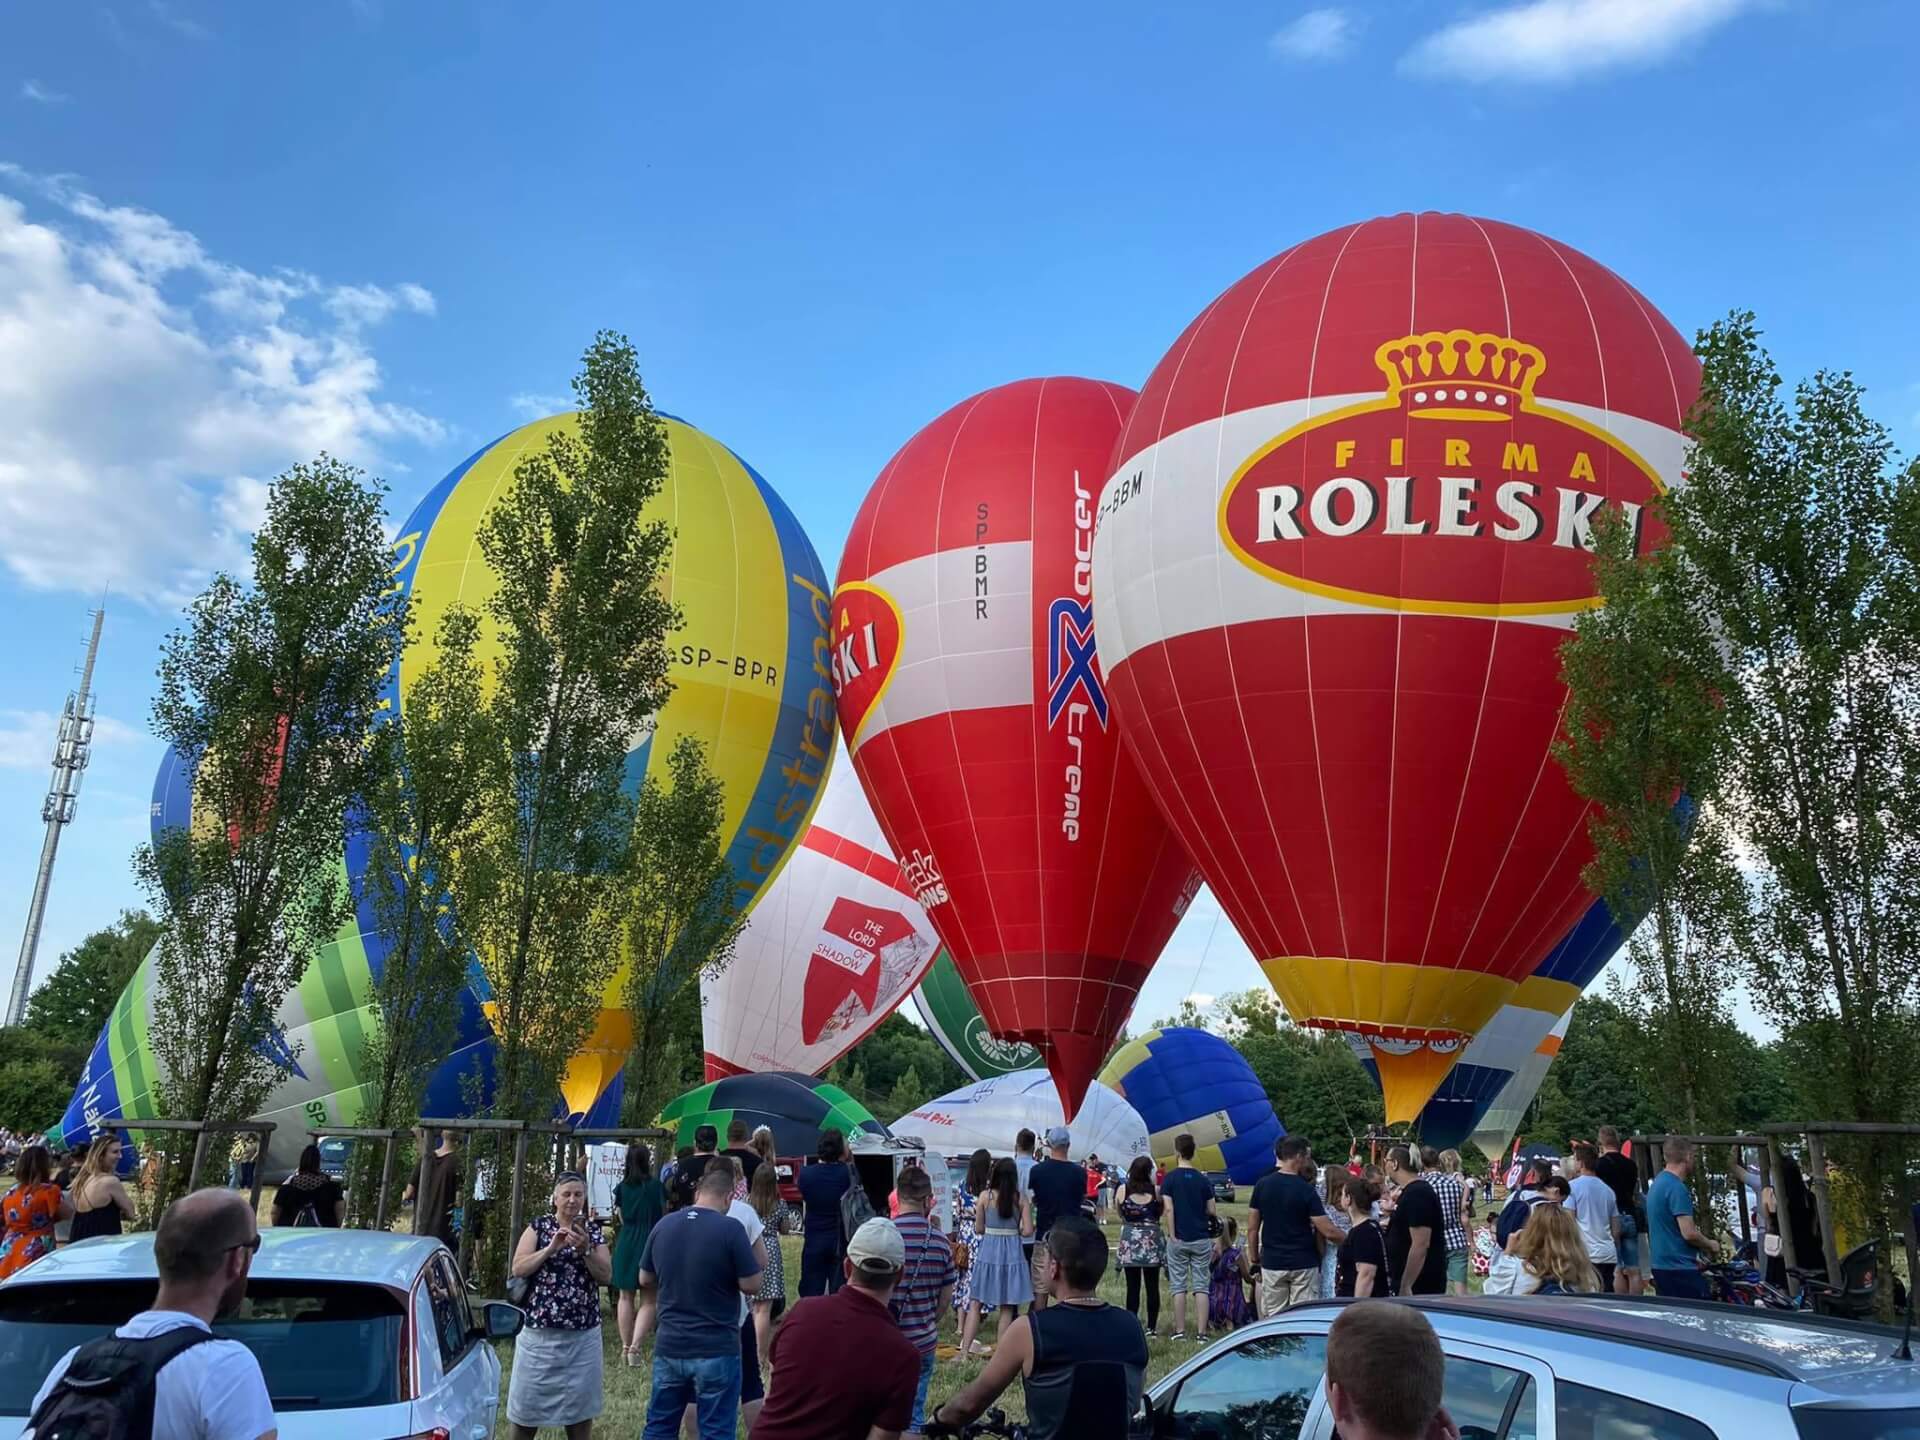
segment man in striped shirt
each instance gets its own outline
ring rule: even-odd
[[[916,1346],[922,1358],[910,1432],[919,1434],[924,1428],[927,1393],[934,1367],[939,1316],[946,1310],[958,1277],[949,1240],[930,1221],[928,1211],[933,1192],[931,1178],[923,1167],[914,1165],[901,1171],[896,1182],[900,1209],[895,1221],[904,1245],[904,1263],[890,1306],[903,1335]]]

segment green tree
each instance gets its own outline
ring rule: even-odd
[[[72,1093],[73,1080],[54,1059],[40,1057],[0,1062],[0,1126],[16,1132],[38,1132],[59,1119]]]
[[[593,1029],[620,950],[628,909],[624,868],[632,843],[634,802],[623,789],[627,753],[669,695],[667,633],[678,621],[662,584],[672,536],[664,525],[642,523],[643,508],[659,492],[668,470],[668,445],[626,338],[603,331],[586,351],[573,387],[583,413],[577,430],[562,429],[516,466],[512,483],[481,524],[477,543],[499,583],[488,609],[504,650],[487,707],[507,760],[507,781],[484,795],[480,839],[453,856],[453,880],[463,927],[491,986],[497,1013],[494,1108],[500,1116],[533,1119],[547,1116],[565,1067]]]
[[[1614,1125],[1625,1136],[1637,1133],[1661,1133],[1670,1128],[1658,1092],[1644,1083],[1649,1051],[1638,1014],[1632,1008],[1598,992],[1577,999],[1558,1054],[1543,1081],[1521,1134],[1561,1146],[1573,1139],[1593,1140],[1602,1125]]]
[[[349,809],[370,778],[366,738],[379,707],[381,686],[404,644],[408,612],[391,591],[380,484],[324,455],[278,476],[269,491],[266,516],[252,543],[251,584],[221,573],[188,608],[185,627],[166,639],[151,718],[156,735],[196,761],[193,798],[206,827],[174,830],[138,852],[135,867],[164,920],[156,970],[159,1009],[169,1021],[151,1031],[159,1112],[168,1117],[223,1120],[251,1115],[292,1062],[282,1047],[270,1045],[277,1009],[313,955],[353,915],[340,852]]]
[[[373,735],[374,774],[364,801],[364,820],[369,838],[368,896],[387,955],[372,995],[379,1019],[362,1050],[362,1074],[368,1077],[359,1124],[378,1128],[403,1127],[420,1115],[427,1075],[453,1047],[469,951],[450,886],[456,854],[482,840],[483,796],[505,789],[506,759],[484,700],[484,671],[476,655],[478,624],[475,614],[456,605],[442,616],[434,662],[408,688],[403,708]],[[373,1145],[355,1149],[348,1186],[356,1215],[370,1213],[378,1172]]]
[[[677,1016],[671,1002],[683,992],[699,993],[699,979],[719,974],[730,963],[746,917],[735,906],[736,878],[721,842],[726,797],[722,783],[707,767],[704,747],[692,737],[683,737],[668,755],[666,782],[649,773],[638,798],[626,871],[632,897],[624,934],[628,969],[626,1002],[633,1021],[634,1045],[627,1069],[627,1084],[641,1110],[654,1115],[681,1090],[669,1025]]]
[[[1846,373],[1820,372],[1788,394],[1749,314],[1736,314],[1701,335],[1702,399],[1692,419],[1688,482],[1667,505],[1673,548],[1688,558],[1688,602],[1718,646],[1714,692],[1726,715],[1726,821],[1756,869],[1750,888],[1754,919],[1742,946],[1754,997],[1789,1033],[1820,1038],[1797,1052],[1798,1080],[1819,1118],[1866,1122],[1911,1119],[1920,1087],[1920,576],[1920,466],[1901,463],[1886,429],[1867,416],[1860,387]],[[1898,1158],[1881,1144],[1841,1148],[1875,1205],[1889,1201]]]
[[[1583,878],[1619,917],[1648,917],[1629,942],[1635,980],[1621,992],[1649,1039],[1640,1073],[1656,1088],[1674,1122],[1693,1134],[1723,1121],[1730,1097],[1726,1059],[1712,1047],[1731,1031],[1726,999],[1739,968],[1745,891],[1730,858],[1730,840],[1717,806],[1726,727],[1718,690],[1720,664],[1711,630],[1688,596],[1698,582],[1689,555],[1677,546],[1639,555],[1640,527],[1609,511],[1595,527],[1593,571],[1602,606],[1582,612],[1560,654],[1569,696],[1555,753],[1576,793],[1593,804],[1588,831],[1595,855]]]
[[[885,1111],[895,1090],[908,1071],[913,1071],[920,1098],[908,1110],[925,1100],[951,1092],[969,1083],[969,1077],[951,1058],[929,1032],[895,1011],[830,1068],[827,1076],[878,1113]]]
[[[143,910],[128,910],[109,927],[93,932],[62,956],[30,999],[25,1024],[33,1031],[89,1045],[105,1023],[112,1006],[160,936],[161,924]]]
[[[1300,1027],[1289,1021],[1269,992],[1251,991],[1223,998],[1216,1006],[1222,1029],[1254,1071],[1289,1134],[1305,1136],[1322,1162],[1342,1159],[1359,1138],[1384,1126],[1384,1104],[1380,1089],[1368,1075],[1344,1035]]]
[[[916,1068],[910,1064],[898,1077],[888,1095],[883,1117],[887,1123],[897,1120],[920,1106],[933,1096],[922,1082]]]

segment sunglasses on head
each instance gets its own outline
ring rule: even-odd
[[[235,1249],[246,1249],[251,1254],[257,1254],[261,1246],[263,1237],[257,1231],[249,1240],[237,1242],[227,1247],[228,1251]]]

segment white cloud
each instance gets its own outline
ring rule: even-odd
[[[1303,13],[1272,36],[1268,44],[1274,55],[1289,59],[1308,61],[1332,59],[1342,55],[1350,46],[1356,27],[1347,12],[1338,8],[1318,8]]]
[[[51,771],[51,763],[59,728],[59,716],[50,711],[36,710],[0,709],[0,769],[21,769]],[[95,718],[94,739],[96,746],[120,745],[138,741],[143,737],[133,727],[103,714]]]
[[[153,212],[104,202],[64,181],[41,179],[0,163],[0,561],[20,582],[36,588],[96,591],[102,585],[147,601],[171,601],[190,591],[211,567],[237,563],[264,499],[264,478],[323,449],[371,469],[397,469],[396,448],[443,439],[439,421],[383,396],[383,377],[367,333],[393,316],[432,314],[434,297],[420,285],[337,285],[293,269],[261,273],[214,258],[195,236]],[[24,196],[51,216],[33,215]]]
[[[1482,81],[1493,80],[1552,83],[1615,67],[1652,65],[1681,52],[1753,4],[1756,0],[1529,0],[1451,24],[1421,40],[1401,61],[1403,70]]]
[[[529,420],[541,419],[560,413],[579,409],[579,402],[571,394],[520,392],[510,398],[509,405],[518,414]]]
[[[161,0],[149,0],[149,9],[157,20],[177,33],[191,39],[204,39],[209,37],[210,32],[204,25],[176,11]]]
[[[66,103],[71,97],[65,93],[54,91],[37,80],[30,78],[23,81],[20,91],[21,98],[43,105],[56,105]]]

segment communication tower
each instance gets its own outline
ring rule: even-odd
[[[4,1020],[9,1027],[23,1023],[56,855],[62,831],[74,819],[81,782],[90,759],[94,727],[94,703],[91,680],[104,620],[104,608],[93,611],[93,622],[78,689],[68,695],[63,708],[52,762],[52,776],[42,813],[47,828],[35,878],[26,927]]]

